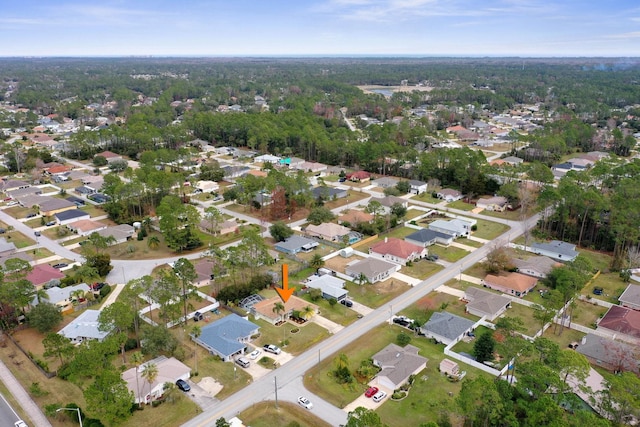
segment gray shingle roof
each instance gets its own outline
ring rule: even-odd
[[[579,253],[575,249],[576,245],[556,240],[552,240],[551,242],[535,243],[532,244],[532,248],[537,249],[553,252],[566,256],[568,258],[576,257]]]
[[[410,234],[406,236],[405,239],[413,240],[413,241],[425,243],[429,242],[437,238],[446,239],[450,239],[451,235],[437,231],[428,229],[422,229]]]
[[[385,376],[397,386],[401,384],[421,366],[427,363],[428,359],[418,355],[419,348],[411,345],[408,345],[403,348],[395,344],[390,344],[379,352],[375,354],[372,358],[375,364],[383,369],[378,375]]]
[[[77,209],[73,209],[66,211],[57,213],[54,215],[58,220],[59,221],[64,221],[73,219],[77,219],[90,216],[87,212]]]
[[[619,301],[626,303],[637,305],[640,305],[640,285],[629,284],[628,286],[619,298]]]
[[[318,245],[318,243],[314,240],[299,236],[293,235],[285,240],[284,242],[280,242],[275,245],[275,249],[280,250],[285,252],[294,251],[300,250],[303,246],[308,245]]]
[[[432,315],[428,322],[423,325],[421,329],[446,338],[452,340],[456,338],[468,330],[474,325],[473,321],[445,312],[437,312],[432,314]]]

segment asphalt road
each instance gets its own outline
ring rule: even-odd
[[[18,415],[9,404],[5,398],[1,393],[0,396],[0,426],[5,427],[13,427],[16,421],[20,420],[20,417]]]
[[[384,322],[390,320],[392,314],[402,310],[446,282],[454,278],[461,272],[464,265],[470,266],[480,261],[494,248],[488,244],[470,253],[467,257],[458,261],[407,291],[389,303],[382,306],[342,330],[321,343],[313,347],[264,377],[257,380],[238,392],[182,425],[186,427],[201,427],[215,425],[215,420],[221,417],[228,419],[240,413],[254,403],[275,398],[275,382],[277,378],[278,393],[288,400],[296,399],[298,395],[306,395],[314,404],[313,413],[332,425],[336,426],[346,423],[347,414],[343,411],[304,390],[301,379],[306,372],[321,360],[331,356],[342,348]],[[497,237],[495,241],[501,241],[516,237],[523,233],[524,224],[512,221],[512,229]]]

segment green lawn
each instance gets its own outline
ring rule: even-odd
[[[475,321],[479,320],[479,318],[465,312],[465,303],[461,301],[456,297],[446,293],[436,292],[432,292],[415,303],[398,313],[406,316],[421,323],[427,322],[434,312],[444,311]]]
[[[599,252],[587,250],[580,247],[578,250],[580,254],[590,260],[594,269],[595,270],[599,270],[602,272],[607,272],[612,260],[612,256],[606,253]]]
[[[465,281],[461,281],[457,279],[453,279],[446,283],[446,285],[455,289],[466,291],[467,288],[471,286],[472,287],[483,287],[480,285],[478,285],[474,283]],[[487,288],[482,288],[488,291],[492,291],[491,290]]]
[[[422,202],[434,204],[437,204],[442,202],[442,200],[437,198],[432,197],[432,191],[427,191],[427,192],[411,197],[411,199],[414,199]]]
[[[466,238],[461,238],[457,239],[457,243],[458,243],[476,248],[481,248],[484,244],[480,242],[476,241]]]
[[[243,421],[244,425],[258,427],[291,426],[318,427],[328,427],[329,425],[313,413],[295,404],[287,402],[278,402],[278,408],[276,408],[274,402],[261,402],[253,405],[238,415],[238,418]]]
[[[388,399],[378,407],[377,412],[385,423],[392,427],[407,426],[407,420],[411,420],[411,425],[416,425],[437,419],[442,409],[454,406],[454,400],[461,387],[461,383],[451,382],[438,372],[439,362],[444,359],[443,350],[444,346],[433,344],[431,340],[420,337],[412,336],[411,344],[419,348],[419,354],[428,359],[427,367],[417,375],[409,395],[401,401],[392,401]],[[366,390],[366,381],[340,385],[334,380],[330,373],[334,368],[338,354],[334,354],[306,373],[304,380],[306,388],[313,393],[317,394],[331,403],[341,408],[354,400]],[[349,366],[352,372],[356,371],[362,360],[368,360],[374,354],[396,339],[397,335],[406,330],[395,325],[383,324],[339,351],[348,356]],[[474,378],[485,374],[467,365],[461,363],[461,369],[468,371],[468,378]]]
[[[236,392],[244,387],[252,381],[252,377],[242,369],[234,369],[235,364],[221,361],[218,357],[209,355],[198,360],[198,371],[200,377],[210,376],[214,378],[225,387],[215,397],[222,399]]]
[[[332,306],[329,301],[323,298],[317,301],[312,301],[308,294],[300,296],[307,301],[311,302],[319,307],[320,315],[330,320],[335,323],[346,326],[357,320],[357,313],[341,304],[336,304]]]
[[[459,210],[470,211],[474,209],[475,209],[475,205],[470,203],[467,203],[462,200],[460,200],[447,204],[447,208],[457,209]]]
[[[437,244],[429,247],[429,253],[437,255],[442,259],[449,262],[455,262],[463,258],[469,254],[469,251],[453,246],[444,247]]]
[[[512,317],[516,317],[520,318],[523,322],[525,329],[523,333],[531,337],[540,330],[541,326],[539,321],[534,318],[534,309],[524,305],[512,302],[510,307],[505,315]]]
[[[349,292],[349,296],[353,299],[366,306],[373,308],[379,307],[392,300],[410,288],[409,286],[396,280],[388,279],[382,283],[358,285],[352,282],[347,282],[345,287]]]
[[[421,210],[409,208],[407,212],[407,213],[403,219],[406,221],[409,221],[416,217],[420,216],[425,214],[425,212]]]
[[[581,294],[595,298],[618,304],[618,298],[626,288],[627,284],[620,278],[618,272],[613,272],[611,273],[601,273],[591,284],[586,286],[582,289]],[[603,295],[597,296],[593,294],[594,287],[599,287],[603,288]]]
[[[288,322],[279,326],[275,326],[261,319],[253,319],[252,321],[260,326],[260,337],[253,343],[258,346],[269,344],[275,344],[282,347],[285,351],[295,355],[301,353],[308,348],[329,337],[328,331],[313,322],[309,321],[302,325],[298,325]],[[289,343],[285,346],[282,344],[285,339]],[[297,334],[290,331],[298,329]]]
[[[13,230],[6,233],[2,236],[9,242],[13,242],[16,248],[20,249],[26,247],[31,246],[36,244],[34,238],[28,237],[21,233],[17,231]]]
[[[415,278],[424,280],[429,277],[442,270],[443,268],[442,266],[436,263],[425,260],[420,260],[420,261],[412,263],[411,266],[407,266],[402,268],[402,273]]]
[[[506,210],[502,212],[483,210],[481,213],[483,215],[510,220],[517,221],[521,220],[521,214],[520,209],[513,211]]]
[[[542,336],[555,342],[559,345],[561,349],[567,348],[570,343],[576,342],[580,343],[582,339],[586,334],[584,333],[566,328],[563,329],[561,334],[559,328],[554,332],[554,327],[549,327]]]
[[[579,324],[593,329],[597,320],[603,316],[607,311],[607,307],[598,306],[585,301],[576,300],[575,302],[576,306],[573,311],[572,321]]]
[[[477,219],[477,230],[473,234],[475,237],[483,239],[491,240],[506,232],[510,228],[506,225],[482,219]]]

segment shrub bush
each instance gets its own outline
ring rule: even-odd
[[[102,287],[99,292],[100,298],[103,298],[107,296],[111,291],[111,287],[107,285],[107,286]]]
[[[125,351],[129,351],[137,348],[138,347],[137,342],[138,341],[134,338],[128,338],[125,343]]]

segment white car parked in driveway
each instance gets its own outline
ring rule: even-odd
[[[249,358],[253,360],[257,359],[260,355],[263,352],[259,349],[256,349],[250,353],[249,354]]]

